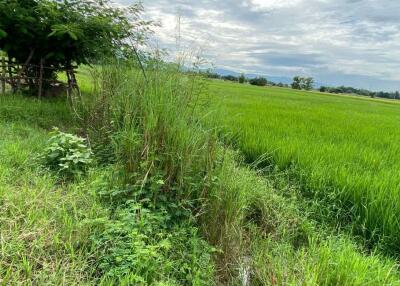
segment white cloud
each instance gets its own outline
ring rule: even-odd
[[[212,0],[143,0],[148,17],[161,21],[163,26],[157,30],[157,42],[162,46],[173,48],[175,44],[177,15],[181,14],[181,26],[182,46],[187,48],[202,47],[205,55],[217,66],[234,69],[238,71],[255,72],[270,75],[294,76],[298,73],[303,73],[330,84],[348,84],[354,79],[354,85],[364,85],[376,89],[400,89],[400,61],[400,1],[396,0],[232,0],[228,1]],[[114,0],[126,4],[135,0]]]
[[[249,6],[256,9],[267,9],[282,8],[286,8],[295,6],[301,2],[303,1],[301,0],[250,0]]]

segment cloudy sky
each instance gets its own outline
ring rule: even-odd
[[[201,48],[203,55],[217,67],[241,72],[290,77],[297,75],[312,76],[319,82],[330,85],[348,85],[376,90],[400,90],[400,0],[225,0],[143,0],[147,16],[160,22],[163,26],[158,28],[156,42],[158,46],[174,49],[176,42],[178,15],[181,19],[181,44],[186,48]],[[122,4],[134,3],[134,0],[115,0]]]

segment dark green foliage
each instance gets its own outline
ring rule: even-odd
[[[250,79],[249,82],[252,85],[262,86],[266,86],[268,82],[266,78],[262,77],[255,77],[257,78]]]
[[[303,77],[295,76],[293,79],[293,84],[292,82],[291,86],[293,89],[304,90],[309,90],[313,89],[314,83],[314,82],[313,78],[309,77]]]
[[[221,79],[229,81],[237,82],[239,81],[238,77],[231,75],[224,75],[226,76],[221,76]]]
[[[205,73],[204,71],[204,76],[208,78],[215,79],[221,79],[221,76],[220,75],[209,70],[208,69]]]
[[[337,87],[333,87],[321,86],[319,90],[319,91],[324,92],[326,92],[338,94],[353,94],[372,97],[373,98],[377,97],[381,98],[394,99],[400,99],[400,93],[399,91],[393,92],[384,92],[382,91],[376,92],[364,89],[359,89],[352,87],[341,86]]]
[[[227,81],[238,82],[243,83],[241,82],[239,81],[243,80],[243,77],[241,80],[241,77],[243,74],[239,77],[233,75],[227,74],[229,75],[221,75],[217,73],[212,72],[211,70],[207,70],[206,72],[201,72],[205,77],[213,79],[219,79]],[[245,81],[245,77],[244,80],[244,81]]]
[[[276,86],[281,87],[289,87],[288,84],[286,84],[279,82],[280,83],[276,84]]]
[[[310,77],[308,77],[303,79],[303,89],[308,90],[312,90],[314,86],[314,79]]]
[[[98,268],[102,273],[102,279],[120,285],[121,281],[127,281],[135,285],[151,285],[156,282],[166,281],[179,285],[212,285],[213,277],[213,271],[211,259],[212,248],[200,238],[197,229],[190,224],[174,219],[168,211],[157,206],[147,208],[143,205],[149,205],[149,201],[144,199],[139,202],[135,200],[129,200],[115,209],[110,218],[105,218],[102,224],[103,231],[91,238],[98,252],[97,257]],[[114,194],[118,192],[112,190]]]
[[[21,63],[27,59],[31,51],[33,51],[32,63],[38,64],[41,58],[46,59],[46,65],[55,67],[86,63],[91,59],[96,58],[100,55],[118,53],[124,45],[122,41],[130,37],[140,40],[145,30],[133,31],[134,28],[144,28],[145,23],[139,23],[139,15],[142,9],[140,5],[135,5],[127,9],[116,8],[111,6],[108,0],[83,1],[69,0],[64,1],[46,0],[5,0],[0,3],[0,49],[4,50],[10,57],[15,58]],[[128,21],[128,15],[132,17]]]
[[[239,77],[238,79],[239,83],[245,83],[246,82],[246,78],[244,74],[242,73]]]
[[[53,0],[2,0],[0,4],[0,50],[5,51],[10,58],[15,58],[18,64],[25,63],[29,58],[32,65],[26,72],[33,77],[39,74],[39,65],[43,59],[45,66],[55,70],[45,68],[44,79],[56,78],[57,70],[70,67],[75,64],[86,64],[92,62],[102,56],[106,55],[122,57],[127,53],[131,54],[127,39],[132,40],[137,44],[141,44],[151,22],[140,21],[140,14],[143,8],[139,4],[126,8],[116,8],[107,0],[82,1],[72,0],[59,1]]]
[[[77,136],[59,131],[57,128],[51,133],[51,137],[49,140],[48,145],[41,156],[42,164],[51,170],[57,172],[58,175],[64,178],[72,178],[84,174],[89,166],[92,162],[90,149],[86,144],[86,140]]]
[[[295,76],[293,79],[293,81],[291,85],[291,86],[293,89],[297,89],[300,90],[301,88],[301,78],[299,76]]]

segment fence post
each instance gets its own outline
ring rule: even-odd
[[[43,77],[43,67],[44,61],[43,57],[40,61],[40,71],[39,82],[39,86],[38,95],[39,99],[41,98],[42,94]]]
[[[16,91],[15,87],[15,83],[13,75],[12,66],[13,68],[13,58],[8,57],[8,61],[7,66],[9,77],[9,82],[11,86],[12,93],[14,94]]]
[[[21,78],[20,69],[18,64],[15,65],[16,81],[16,90],[19,91],[21,87]]]
[[[1,82],[2,88],[2,94],[5,94],[6,77],[6,63],[5,58],[3,55],[1,62],[2,67],[1,72],[2,73],[1,76],[2,78],[1,80],[2,84]]]

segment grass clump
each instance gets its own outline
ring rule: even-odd
[[[24,204],[20,208],[28,211],[24,214],[4,208],[0,217],[14,225],[2,224],[5,242],[0,261],[2,282],[44,284],[46,277],[55,284],[148,285],[213,285],[214,279],[213,248],[202,238],[196,225],[196,215],[203,204],[200,194],[206,193],[210,184],[215,138],[211,133],[202,129],[199,122],[193,117],[195,97],[200,93],[201,81],[193,75],[185,76],[176,68],[160,62],[148,69],[147,80],[135,69],[122,63],[118,65],[114,63],[101,67],[91,97],[85,97],[79,106],[73,106],[79,118],[59,122],[53,113],[45,114],[49,101],[37,102],[29,98],[31,105],[19,115],[7,116],[12,110],[5,107],[5,114],[0,116],[4,121],[19,125],[15,130],[2,130],[14,140],[17,133],[21,133],[21,138],[5,149],[8,154],[2,179],[8,182],[1,194],[0,201],[6,205]],[[87,134],[93,149],[95,164],[90,164],[90,150],[82,139],[74,135],[57,131],[47,143],[47,131],[52,123]],[[45,185],[38,187],[30,185],[27,190],[32,196],[22,199],[27,193],[22,191],[21,180],[15,180],[16,176],[22,175],[21,166],[35,178],[45,177]],[[34,232],[29,238],[32,244],[21,246],[19,237],[31,228],[44,228],[42,232]],[[43,154],[44,164],[56,172],[48,173],[39,167],[34,159],[39,154]],[[22,106],[26,104],[28,99],[10,96],[8,100]],[[32,129],[38,130],[41,136],[30,136],[31,141],[22,140]],[[56,180],[65,171],[76,180]],[[58,102],[59,114],[63,114],[62,108],[68,109],[65,103]],[[40,211],[36,211],[39,198],[45,202]],[[14,219],[19,220],[22,215],[27,225],[14,223]],[[43,122],[36,124],[34,118],[43,114]],[[54,261],[50,266],[45,266],[47,261]],[[86,171],[87,177],[79,176]]]
[[[201,78],[194,74],[183,74],[178,67],[158,61],[150,62],[146,71],[147,78],[128,62],[108,63],[93,72],[97,78],[93,85],[93,96],[85,99],[76,108],[80,115],[81,122],[92,143],[95,156],[103,160],[104,165],[109,165],[109,171],[93,187],[103,205],[108,211],[108,215],[99,221],[100,231],[90,238],[97,252],[95,262],[101,283],[117,285],[155,285],[160,282],[170,285],[213,285],[214,269],[212,261],[213,248],[201,237],[196,225],[196,215],[201,209],[203,203],[201,199],[209,188],[214,162],[213,158],[216,139],[211,132],[204,130],[194,116],[196,107],[196,97],[200,95],[202,83]]]

